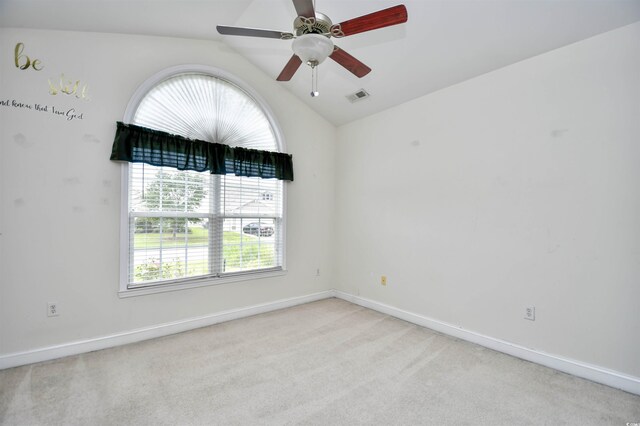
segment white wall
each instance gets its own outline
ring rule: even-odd
[[[640,377],[640,284],[640,22],[510,66],[339,128],[337,191],[337,280],[341,290],[522,346]],[[526,306],[536,306],[536,322],[524,320]],[[388,276],[387,287],[379,285],[382,273]]]
[[[334,206],[334,165],[336,130],[276,82],[219,42],[167,38],[11,29],[0,29],[0,99],[48,106],[48,112],[1,106],[0,156],[0,356],[13,353],[107,335],[232,309],[326,290],[332,286],[332,221]],[[289,153],[293,154],[295,182],[288,184],[287,276],[123,299],[118,298],[119,256],[120,165],[109,161],[116,120],[121,120],[130,97],[144,80],[164,68],[185,63],[210,65],[232,73],[252,87],[269,103],[282,129]],[[61,73],[88,86],[89,101],[62,94],[49,95],[47,79],[57,82]],[[13,62],[13,50],[17,42],[25,43],[25,53],[45,65],[41,71],[17,69]],[[65,111],[71,108],[83,113],[83,119],[68,121],[51,113],[51,106]],[[58,302],[61,316],[52,319],[46,316],[46,302]]]

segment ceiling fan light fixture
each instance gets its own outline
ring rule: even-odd
[[[292,48],[294,52],[302,61],[302,62],[314,67],[323,62],[333,52],[334,48],[333,42],[326,36],[319,34],[310,33],[308,34],[304,34],[298,37],[293,41]]]
[[[408,18],[406,6],[402,4],[347,20],[334,25],[329,17],[315,10],[315,0],[292,0],[297,14],[293,24],[293,32],[289,32],[241,27],[217,26],[217,31],[224,35],[258,37],[285,40],[294,39],[292,46],[293,54],[276,79],[278,81],[290,81],[293,76],[303,62],[311,67],[314,81],[317,81],[317,66],[329,57],[357,77],[361,78],[372,71],[369,67],[342,49],[334,45],[330,38],[335,37],[339,38],[400,24],[407,22]],[[315,82],[312,91],[312,96],[318,96]]]

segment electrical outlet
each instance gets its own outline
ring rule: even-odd
[[[532,321],[535,321],[535,307],[527,307],[525,310],[525,315],[524,319]]]
[[[381,285],[386,286],[387,284],[387,277],[384,275],[381,276],[381,282],[380,280]]]
[[[59,311],[57,303],[53,302],[49,302],[47,305],[47,316],[50,317],[59,316]]]

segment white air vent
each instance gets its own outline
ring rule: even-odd
[[[370,96],[370,94],[366,91],[367,90],[361,89],[356,92],[352,94],[346,96],[349,101],[353,103],[357,101],[359,101],[366,98]]]

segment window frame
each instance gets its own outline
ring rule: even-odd
[[[280,276],[287,274],[286,261],[287,186],[283,181],[282,196],[282,216],[281,220],[282,252],[282,269],[271,270],[244,271],[219,277],[209,276],[177,279],[142,287],[129,287],[130,238],[129,195],[129,163],[122,163],[121,168],[120,246],[120,282],[118,294],[121,298],[208,286]],[[144,81],[133,94],[128,103],[123,116],[123,122],[128,123],[132,121],[141,102],[151,89],[163,81],[179,74],[190,73],[197,73],[207,75],[225,80],[235,85],[243,91],[261,108],[269,122],[274,134],[277,148],[279,152],[286,152],[286,145],[283,135],[272,111],[268,105],[256,91],[243,81],[223,70],[209,66],[193,64],[185,64],[171,67],[161,70]]]

